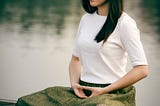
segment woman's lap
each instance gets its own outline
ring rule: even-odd
[[[31,105],[38,106],[100,106],[135,106],[135,89],[133,86],[112,92],[108,94],[105,94],[90,98],[86,99],[81,99],[76,96],[71,88],[67,87],[51,87],[36,93],[22,97],[18,99],[17,106],[27,106]]]

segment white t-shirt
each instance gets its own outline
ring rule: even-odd
[[[121,16],[118,21],[117,25],[114,31],[103,45],[102,46],[103,42],[102,40],[99,44],[94,40],[96,36],[102,27],[106,20],[107,16],[101,16],[96,13],[98,12],[96,12],[92,14],[87,13],[83,16],[80,22],[73,50],[73,55],[79,58],[82,65],[82,67],[81,80],[92,83],[99,83],[101,84],[112,83],[117,80],[124,76],[127,72],[126,71],[127,61],[127,57],[128,55],[132,65],[132,66],[141,65],[148,65],[144,51],[142,44],[140,40],[140,34],[135,22],[127,13],[123,12]]]

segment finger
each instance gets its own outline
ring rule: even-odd
[[[88,98],[84,93],[82,90],[76,90],[75,93],[78,97],[83,98]]]
[[[91,92],[93,93],[88,97],[90,98],[96,96],[95,93]]]
[[[82,85],[83,89],[93,91],[94,89],[94,87],[83,86]]]
[[[85,95],[77,94],[78,97],[84,99],[89,98]]]
[[[79,92],[81,96],[82,94],[83,98],[88,98],[88,96],[86,96],[83,90],[80,90]]]
[[[79,88],[83,89],[83,87],[81,85],[77,84],[76,83],[76,87]]]
[[[80,96],[80,98],[85,99],[89,98],[86,96]]]

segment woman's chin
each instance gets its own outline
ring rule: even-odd
[[[97,7],[97,5],[95,4],[89,4],[93,7]]]

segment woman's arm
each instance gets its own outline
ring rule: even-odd
[[[148,66],[142,66],[144,65],[140,66],[136,66],[123,77],[117,81],[113,83],[109,86],[105,88],[103,92],[106,93],[104,92],[109,92],[119,89],[129,86],[148,76]]]
[[[69,66],[69,70],[70,80],[71,86],[74,91],[74,92],[78,97],[82,98],[86,98],[88,97],[84,94],[83,90],[83,88],[80,84],[79,86],[79,83],[81,72],[81,64],[79,58],[75,56],[72,56]]]
[[[74,84],[78,84],[79,82],[81,71],[81,65],[80,61],[78,57],[72,55],[72,56],[69,66],[69,71],[70,79],[71,87],[75,86],[74,85]]]
[[[129,86],[148,76],[148,66],[146,65],[147,66],[143,65],[138,65],[140,66],[136,66],[123,77],[118,80],[110,85],[104,88],[86,87],[84,85],[83,89],[90,90],[92,91],[92,95],[90,97],[96,96],[102,94],[110,92],[116,90]]]

